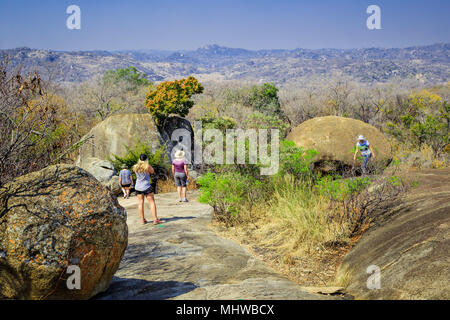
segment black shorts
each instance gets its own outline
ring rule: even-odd
[[[154,193],[154,191],[152,187],[150,186],[149,188],[144,191],[135,190],[137,195],[143,194],[142,195],[146,196],[152,193]]]
[[[131,182],[130,184],[122,184],[121,187],[126,188],[130,187],[131,186]]]

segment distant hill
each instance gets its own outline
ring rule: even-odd
[[[21,48],[2,50],[3,53],[9,54],[14,66],[23,65],[25,70],[48,70],[55,69],[60,70],[55,75],[59,81],[74,82],[84,81],[111,69],[122,68],[132,65],[146,73],[150,80],[159,81],[194,75],[201,79],[233,79],[270,82],[282,84],[310,77],[320,77],[325,79],[334,75],[342,75],[361,82],[384,82],[399,79],[416,79],[427,84],[434,84],[449,81],[450,69],[450,44],[437,44],[435,45],[388,49],[376,48],[352,49],[325,49],[263,50],[255,51],[210,45],[195,50],[174,52],[154,50],[102,51],[76,51],[70,52]]]

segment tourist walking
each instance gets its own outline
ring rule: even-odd
[[[123,194],[125,199],[128,199],[130,195],[130,188],[132,187],[133,183],[133,178],[131,172],[126,165],[123,165],[121,170],[119,174],[119,185],[121,186]]]
[[[154,198],[154,191],[150,183],[150,174],[154,174],[154,169],[148,162],[146,154],[141,154],[138,163],[132,168],[136,174],[136,179],[135,190],[137,194],[139,207],[138,207],[141,218],[142,223],[146,225],[147,221],[144,215],[144,206],[145,198],[148,200],[153,217],[153,224],[158,224],[163,222],[157,218],[157,210]]]
[[[356,148],[353,159],[355,162],[358,152],[360,151],[363,158],[362,169],[362,173],[365,174],[367,170],[367,166],[369,161],[372,157],[375,159],[375,154],[372,149],[368,140],[362,135],[360,135],[357,140]]]
[[[185,162],[184,158],[185,152],[181,150],[177,150],[175,154],[175,158],[172,163],[172,173],[174,178],[178,193],[179,198],[179,202],[188,202],[187,195],[186,197],[187,189],[187,184],[189,176],[186,160]]]

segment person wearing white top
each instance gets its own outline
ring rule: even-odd
[[[363,158],[362,170],[363,174],[365,174],[367,170],[367,166],[369,161],[372,157],[375,159],[375,154],[368,140],[362,135],[360,135],[357,140],[359,141],[356,144],[356,148],[353,159],[355,163],[358,152],[360,151]]]

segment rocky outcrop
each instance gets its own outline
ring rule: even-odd
[[[450,299],[450,199],[450,169],[429,169],[418,172],[413,178],[418,180],[419,186],[413,189],[391,210],[387,212],[381,212],[375,216],[374,225],[363,236],[352,250],[346,255],[338,272],[338,278],[345,279],[349,284],[346,291],[360,299]],[[370,275],[366,272],[369,266],[374,266],[370,271],[379,270],[379,290],[374,282],[378,276],[373,275],[369,280],[373,289],[368,289],[367,282]]]
[[[303,289],[297,284],[269,267],[263,262],[256,258],[234,241],[222,238],[209,228],[212,215],[212,207],[195,201],[196,193],[189,193],[190,203],[177,203],[177,193],[163,193],[155,196],[158,207],[158,216],[166,222],[156,227],[151,224],[141,225],[138,210],[138,205],[135,199],[120,199],[120,203],[126,208],[129,215],[129,246],[108,291],[96,297],[100,299],[165,299],[198,300],[225,299],[233,300],[242,299],[277,299],[281,300],[300,299],[336,299],[332,296],[315,294]],[[151,214],[146,210],[146,216]]]
[[[159,129],[162,139],[165,143],[166,149],[170,159],[173,159],[174,152],[179,149],[185,151],[185,157],[188,161],[190,158],[193,164],[194,158],[194,132],[192,127],[189,121],[183,118],[176,116],[171,116],[165,120],[163,125]]]
[[[120,185],[119,184],[119,176],[114,176],[105,184],[103,184],[104,186],[110,190],[113,194],[117,196],[121,194],[122,194],[122,189]]]
[[[362,134],[367,138],[376,155],[376,163],[387,163],[391,157],[391,150],[389,142],[379,130],[368,124],[355,119],[333,116],[328,116],[314,118],[304,122],[298,126],[288,135],[287,139],[293,141],[298,145],[306,149],[314,149],[320,153],[316,158],[316,166],[321,166],[326,169],[328,165],[331,169],[323,171],[333,170],[335,166],[353,166],[353,160],[354,148],[357,142],[357,137]]]
[[[87,158],[83,163],[82,168],[87,171],[95,177],[99,181],[104,184],[108,183],[115,175],[116,171],[113,165],[110,161],[96,158]]]
[[[154,150],[164,144],[170,160],[172,158],[172,149],[184,149],[187,159],[191,154],[193,161],[194,139],[194,134],[193,129],[189,121],[183,118],[176,116],[168,117],[160,127],[157,127],[151,115],[149,114],[121,114],[111,116],[106,119],[95,126],[85,137],[93,137],[80,148],[76,164],[83,168],[87,168],[93,162],[92,158],[104,160],[113,155],[124,156],[127,150],[125,146],[132,147],[139,141],[151,145]]]
[[[57,165],[18,178],[0,189],[0,298],[25,299],[87,299],[107,289],[112,278],[119,265],[127,245],[128,230],[126,222],[126,212],[119,204],[116,198],[90,174],[79,167],[67,165]],[[68,289],[67,281],[73,271],[67,273],[69,266],[80,267],[80,289]]]
[[[91,174],[100,182],[114,194],[117,195],[121,194],[121,188],[119,184],[119,178],[116,174],[118,173],[111,162],[107,160],[103,160],[96,158],[88,158],[83,162],[83,166],[82,168]]]
[[[91,129],[87,136],[93,137],[79,149],[78,159],[76,164],[81,167],[85,167],[90,158],[94,157],[100,159],[105,160],[114,154],[120,156],[126,155],[126,146],[133,147],[138,140],[151,145],[155,149],[159,147],[161,142],[161,137],[151,115],[149,114],[117,114],[109,117]]]

